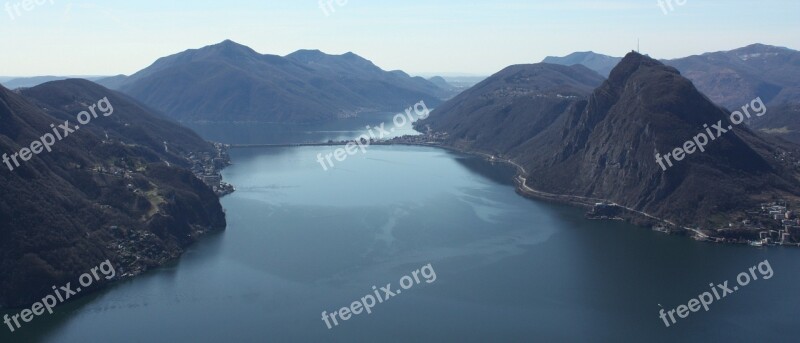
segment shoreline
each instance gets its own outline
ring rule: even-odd
[[[738,241],[734,242],[728,241],[721,237],[715,237],[704,233],[699,229],[692,228],[676,224],[671,221],[604,199],[562,194],[550,193],[534,189],[527,185],[528,174],[524,167],[510,159],[500,158],[489,153],[476,150],[469,150],[434,142],[419,143],[409,142],[393,142],[389,141],[382,145],[399,145],[433,147],[469,155],[481,157],[490,162],[499,162],[507,164],[516,168],[517,172],[514,179],[516,193],[527,198],[545,201],[587,209],[586,218],[592,220],[622,220],[637,226],[672,235],[687,236],[698,241],[713,243],[737,245],[746,245],[758,247],[777,246],[800,247],[800,243],[773,243],[769,244],[758,241]],[[601,204],[621,211],[621,216],[610,217],[597,215],[592,216],[595,209]]]
[[[564,194],[557,194],[537,190],[527,185],[528,174],[524,167],[510,159],[499,157],[483,151],[466,149],[444,144],[436,137],[422,134],[415,136],[403,136],[381,141],[372,141],[370,145],[387,146],[391,145],[428,147],[441,149],[482,158],[490,162],[500,162],[512,166],[516,169],[516,174],[513,179],[516,193],[523,197],[587,209],[586,218],[592,220],[618,220],[625,221],[637,226],[672,235],[687,236],[695,240],[704,242],[737,245],[747,245],[759,247],[770,246],[781,246],[800,247],[800,243],[773,242],[766,240],[755,241],[742,238],[737,239],[714,236],[704,233],[701,229],[678,225],[669,220],[604,199]],[[274,144],[232,145],[229,148],[278,147],[329,146],[346,145],[349,141],[334,141],[314,143]],[[605,214],[600,212],[611,212]]]

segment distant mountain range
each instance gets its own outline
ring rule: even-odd
[[[74,277],[109,258],[120,276],[136,274],[175,258],[190,244],[205,233],[225,228],[226,222],[219,200],[213,191],[188,170],[192,165],[186,157],[190,153],[214,153],[216,148],[189,130],[162,118],[129,97],[84,80],[54,81],[15,93],[0,86],[0,153],[11,155],[54,130],[50,124],[60,125],[69,119],[71,129],[76,125],[76,114],[106,97],[114,110],[109,116],[99,116],[54,144],[51,152],[43,151],[12,171],[4,164],[0,165],[0,273],[0,307],[28,305],[51,291],[49,285],[75,282]]]
[[[442,89],[448,90],[449,89],[454,89],[454,86],[448,83],[446,79],[442,77],[438,76],[434,77],[432,77],[427,80],[429,81],[438,87]]]
[[[91,81],[95,81],[106,78],[108,76],[36,76],[32,77],[0,77],[0,84],[9,89],[25,88],[37,86],[44,83],[54,81],[78,78],[85,79]]]
[[[761,97],[764,101],[773,104],[781,104],[800,101],[800,52],[786,48],[757,44],[729,51],[708,53],[664,62],[675,67],[696,84],[698,88],[705,93],[715,102],[731,109],[737,108],[757,97]]]
[[[447,90],[449,96],[444,100],[449,100],[449,99],[470,88],[486,78],[487,77],[473,76],[447,76],[443,77],[438,76],[427,79],[442,89]]]
[[[546,63],[566,65],[569,66],[579,64],[595,71],[604,77],[608,77],[612,69],[620,62],[622,58],[609,56],[592,52],[591,50],[586,52],[575,52],[563,57],[549,56],[545,58],[542,62]]]
[[[427,80],[420,77],[412,77],[401,71],[384,71],[365,59],[351,53],[338,56],[330,55],[314,50],[301,50],[286,56],[262,55],[245,46],[229,41],[161,58],[149,67],[131,76],[120,75],[102,78],[89,77],[108,88],[119,90],[178,121],[197,122],[276,122],[289,123],[322,121],[353,116],[361,112],[394,111],[420,99],[434,107],[472,86],[483,78],[433,77]],[[661,61],[677,68],[714,102],[729,108],[737,108],[757,97],[764,99],[773,110],[770,115],[748,123],[753,127],[800,143],[800,123],[797,119],[796,105],[800,99],[800,53],[790,49],[759,44],[738,49]],[[575,52],[563,57],[548,56],[543,62],[566,65],[581,64],[606,77],[621,58],[589,52]],[[44,82],[65,78],[58,75],[0,80],[9,88],[30,87]]]
[[[278,122],[285,123],[322,121],[353,116],[363,112],[388,111],[399,111],[411,104],[422,101],[433,107],[452,94],[452,90],[444,89],[421,77],[412,77],[401,71],[384,71],[369,61],[352,53],[335,56],[315,50],[301,50],[286,56],[262,55],[247,47],[228,40],[218,44],[180,53],[160,59],[150,66],[128,77],[120,76],[100,80],[99,83],[121,91],[179,121],[240,122]]]
[[[544,63],[507,68],[437,108],[427,120],[418,124],[419,129],[446,134],[445,144],[462,150],[482,152],[516,161],[527,170],[527,185],[541,192],[593,199],[604,199],[684,225],[712,227],[724,225],[766,199],[782,198],[800,200],[800,183],[795,165],[775,158],[798,147],[764,139],[745,126],[736,127],[709,145],[705,153],[695,153],[665,172],[657,163],[654,154],[669,152],[701,132],[704,124],[729,123],[728,112],[713,103],[675,69],[643,55],[630,52],[611,72],[608,80],[580,65],[568,67]]]
[[[729,51],[714,52],[677,59],[660,61],[676,68],[714,102],[732,110],[740,107],[757,97],[761,97],[774,110],[768,115],[750,123],[755,128],[782,136],[800,143],[800,121],[797,116],[796,104],[800,104],[800,52],[786,48],[759,44],[754,44],[749,46]],[[608,65],[619,58],[589,52],[572,54],[564,58],[548,57],[544,61],[567,65],[582,64],[604,75],[608,69]]]

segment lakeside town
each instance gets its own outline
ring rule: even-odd
[[[669,234],[689,234],[694,240],[718,243],[743,244],[760,247],[765,246],[800,246],[800,218],[797,211],[785,199],[771,202],[762,203],[756,207],[745,211],[743,216],[736,221],[725,226],[714,229],[707,229],[682,227],[663,220],[653,225],[652,230]],[[624,220],[623,215],[626,209],[612,203],[601,202],[595,204],[585,216],[590,219],[601,220]]]
[[[793,245],[800,246],[800,219],[797,215],[797,210],[792,207],[789,202],[782,200],[760,204],[758,207],[746,211],[744,216],[739,222],[730,224],[726,227],[714,230],[716,237],[708,237],[711,241],[730,243],[746,243],[754,246],[783,245]]]
[[[228,152],[230,145],[219,143],[213,143],[215,150],[214,152],[189,153],[186,157],[192,164],[191,170],[195,175],[212,189],[217,196],[221,197],[234,192],[235,190],[234,186],[227,183],[222,180],[221,170],[230,165],[230,159]]]
[[[791,202],[784,199],[777,199],[773,201],[758,204],[744,211],[732,222],[723,227],[719,227],[710,229],[681,227],[664,220],[658,220],[658,223],[653,225],[653,230],[669,234],[688,234],[695,240],[719,243],[738,244],[745,244],[758,247],[769,246],[800,246],[800,210]],[[586,218],[605,220],[624,220],[622,216],[626,209],[616,204],[604,202],[594,203],[591,210],[586,214]],[[773,155],[776,161],[785,166],[790,170],[800,171],[800,152],[785,149],[778,147]]]

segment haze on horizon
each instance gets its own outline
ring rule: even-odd
[[[674,9],[666,14],[655,0],[574,1],[495,1],[478,4],[466,4],[454,0],[362,1],[351,0],[341,7],[334,2],[328,15],[321,9],[319,0],[241,1],[195,1],[189,4],[168,3],[146,0],[135,2],[112,0],[101,3],[52,0],[15,16],[13,6],[23,0],[9,0],[3,4],[0,25],[4,45],[0,76],[65,75],[103,75],[130,74],[146,67],[160,57],[230,39],[265,54],[285,55],[300,49],[318,49],[333,55],[351,51],[368,59],[385,70],[401,69],[412,74],[462,74],[487,75],[513,64],[538,62],[548,55],[564,55],[577,51],[591,51],[618,56],[636,48],[637,39],[641,39],[641,52],[660,58],[675,58],[712,51],[728,50],[756,43],[761,43],[798,49],[800,2],[789,0],[767,0],[757,3],[740,0],[687,0],[685,5],[673,4]]]

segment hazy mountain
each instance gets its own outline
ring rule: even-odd
[[[284,57],[272,55],[261,55],[248,47],[229,41],[218,44],[184,52],[159,59],[153,65],[126,78],[118,77],[102,81],[167,114],[172,118],[183,121],[210,121],[221,122],[242,121],[265,122],[312,122],[352,116],[364,111],[399,111],[411,104],[422,101],[432,106],[437,105],[448,93],[421,77],[413,78],[404,73],[383,71],[371,62],[352,53],[335,56],[312,50],[301,50]]]
[[[428,81],[429,81],[438,87],[444,89],[450,89],[454,88],[452,84],[451,86],[446,80],[446,79],[440,76],[435,76],[428,79]]]
[[[24,88],[37,86],[44,83],[53,81],[64,80],[74,78],[80,78],[92,81],[107,78],[104,76],[37,76],[33,77],[9,78],[5,80],[0,79],[0,84],[9,89]]]
[[[462,91],[468,89],[482,81],[486,79],[486,76],[442,76],[446,82],[456,88],[457,90]]]
[[[754,44],[749,46],[729,51],[721,51],[669,60],[661,60],[662,63],[675,67],[686,77],[695,83],[696,87],[711,98],[716,103],[731,109],[737,108],[757,97],[769,103],[779,104],[800,102],[800,52],[786,48],[759,44]],[[580,64],[607,76],[604,70],[610,71],[621,58],[597,54],[592,52],[577,52],[564,57],[546,57],[545,62],[567,65]]]
[[[436,76],[426,79],[435,85],[440,89],[444,90],[446,93],[442,100],[448,100],[457,95],[463,91],[471,87],[473,85],[467,86],[460,86],[454,85],[448,82],[444,77],[439,76]]]
[[[596,53],[591,51],[585,52],[575,52],[563,57],[549,56],[543,60],[544,63],[548,63],[565,65],[569,66],[579,64],[595,71],[604,77],[608,77],[611,71],[619,62],[621,58]]]
[[[449,76],[433,76],[427,79],[431,82],[435,84],[439,87],[448,91],[448,96],[444,100],[448,100],[462,92],[468,89],[487,78],[486,76],[473,76],[453,75],[443,74]]]
[[[749,123],[754,127],[766,130],[799,142],[796,138],[800,132],[800,119],[795,111],[790,110],[800,103],[800,52],[785,48],[759,44],[754,44],[740,49],[702,54],[664,62],[679,69],[683,74],[694,82],[697,87],[715,102],[733,110],[742,107],[756,97],[760,97],[769,104],[771,111],[765,116]]]
[[[608,80],[586,97],[582,96],[560,103],[550,95],[551,109],[532,103],[536,94],[562,93],[563,84],[575,84],[571,77],[531,82],[535,88],[517,87],[514,92],[525,95],[517,100],[495,89],[503,89],[504,71],[438,108],[425,123],[436,131],[449,133],[448,144],[508,157],[520,162],[528,171],[528,185],[545,192],[605,199],[683,224],[704,225],[722,224],[764,199],[778,196],[797,200],[800,188],[794,171],[773,157],[784,152],[780,144],[766,141],[741,124],[708,145],[705,153],[697,152],[664,171],[655,160],[655,153],[666,154],[703,131],[703,124],[713,125],[721,120],[725,128],[729,122],[727,112],[710,101],[676,70],[646,56],[631,52],[613,70]],[[516,113],[529,113],[523,122]],[[501,121],[501,125],[490,125],[486,122]],[[485,116],[494,116],[489,120],[480,120]]]
[[[800,104],[800,52],[786,48],[759,44],[754,44],[749,46],[729,51],[722,51],[670,60],[661,60],[661,62],[676,68],[686,77],[692,81],[698,89],[716,103],[732,110],[739,108],[759,96],[774,109],[770,114],[748,123],[754,127],[800,143],[800,124],[794,104]],[[608,63],[620,58],[596,54],[591,52],[577,52],[561,58],[548,56],[544,61],[567,65],[582,64],[604,75],[604,70],[609,70]]]
[[[785,48],[758,44],[729,51],[714,52],[672,60],[664,61],[668,65],[674,66],[695,83],[697,87],[717,103],[731,109],[737,108],[757,97],[761,97],[766,102],[780,104],[788,102],[800,102],[800,52]]]
[[[0,307],[27,305],[51,291],[49,285],[64,284],[108,258],[116,268],[118,277],[125,273],[135,274],[178,257],[185,247],[207,232],[225,228],[225,218],[218,199],[211,189],[184,168],[189,162],[183,155],[190,152],[210,152],[215,148],[189,130],[162,119],[126,96],[84,80],[66,80],[47,83],[16,94],[0,86],[0,152],[11,155],[53,130],[50,124],[61,125],[67,119],[74,128],[77,113],[105,98],[114,109],[109,116],[100,115],[52,146],[52,152],[43,151],[12,171],[4,164],[0,165],[0,184],[4,185],[0,197],[0,276]]]
[[[115,76],[105,77],[93,81],[103,86],[110,89],[119,89],[128,78],[128,76],[120,74]]]

